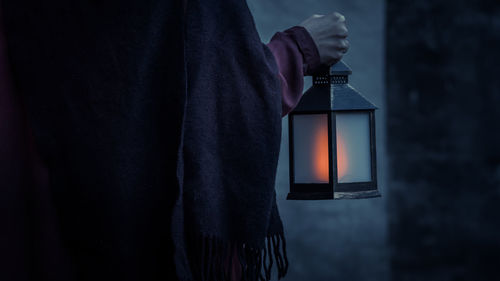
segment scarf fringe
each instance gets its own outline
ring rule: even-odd
[[[264,245],[261,249],[250,246],[245,243],[230,241],[226,241],[211,235],[199,235],[193,239],[188,239],[191,241],[188,253],[190,264],[193,274],[194,280],[205,281],[267,281],[271,280],[271,273],[273,264],[275,264],[277,269],[278,281],[286,275],[288,268],[288,261],[286,251],[286,241],[283,232],[281,232],[266,237]],[[239,280],[234,277],[240,276]]]

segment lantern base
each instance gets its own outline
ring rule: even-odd
[[[371,198],[382,197],[378,190],[366,190],[368,191],[346,192],[334,192],[336,193],[330,192],[290,192],[287,196],[286,200],[330,200],[335,199],[333,200],[348,199],[358,199]]]

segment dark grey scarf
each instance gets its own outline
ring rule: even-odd
[[[47,168],[49,181],[43,192],[45,201],[41,203],[32,185],[26,187],[29,208],[21,214],[9,213],[9,221],[29,221],[29,246],[20,253],[13,245],[2,253],[2,260],[14,255],[26,255],[26,266],[17,266],[39,280],[167,280],[175,270],[180,280],[228,280],[233,269],[241,268],[244,280],[269,280],[272,264],[277,265],[279,277],[284,276],[288,266],[282,225],[278,212],[274,187],[281,135],[281,98],[277,67],[272,54],[260,40],[245,0],[189,0],[186,8],[182,0],[63,1],[3,0],[3,15],[14,86],[25,107],[40,155]],[[50,212],[39,211],[49,205],[54,207],[55,227],[40,223],[40,216]],[[57,232],[62,238],[59,251],[53,251],[46,238]],[[71,265],[72,278],[62,267],[56,252],[65,254]],[[9,245],[24,244],[22,236],[13,231],[6,241],[20,241]]]
[[[187,248],[187,255],[195,257],[190,266],[198,280],[225,280],[222,276],[224,268],[220,266],[230,253],[237,252],[244,270],[243,275],[245,280],[255,280],[263,270],[262,280],[270,278],[270,268],[273,262],[277,265],[279,278],[286,273],[287,265],[282,224],[277,209],[274,189],[281,134],[281,98],[276,66],[273,55],[261,41],[254,25],[252,17],[244,0],[189,0],[187,9],[186,48],[188,97],[185,111],[183,149],[181,156],[182,168],[179,172],[182,194],[176,208],[174,227],[183,225],[185,233],[195,234],[193,237],[181,235],[183,229],[178,229],[177,242],[181,245],[182,237],[188,237],[196,243]],[[188,273],[187,265],[181,258],[184,254],[181,247],[178,253],[178,268]],[[183,220],[175,221],[183,216]]]

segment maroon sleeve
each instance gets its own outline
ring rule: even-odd
[[[278,32],[273,36],[271,40],[267,45],[275,57],[279,70],[279,76],[282,88],[282,117],[288,114],[298,103],[301,98],[304,84],[303,80],[303,76],[308,75],[312,75],[320,66],[320,58],[318,50],[312,38],[305,28],[300,26],[296,26],[282,32]]]

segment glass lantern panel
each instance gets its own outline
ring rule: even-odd
[[[295,183],[329,183],[329,155],[328,146],[329,142],[328,137],[328,114],[312,114],[310,115],[294,115],[293,119],[294,173]]]
[[[337,163],[337,171],[338,183],[365,182],[371,181],[371,165],[370,142],[370,131],[369,112],[336,112],[336,141]]]

